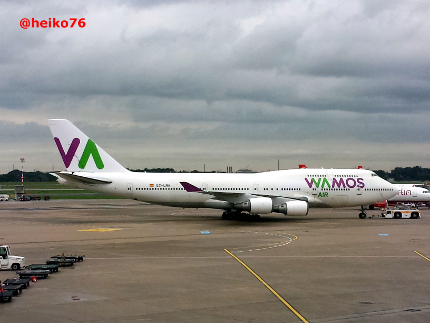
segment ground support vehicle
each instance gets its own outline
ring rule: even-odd
[[[35,281],[39,278],[48,278],[50,273],[58,272],[60,266],[72,266],[75,262],[79,262],[83,261],[84,256],[64,256],[64,254],[60,256],[54,256],[46,261],[46,264],[32,264],[24,268],[26,269],[15,271],[19,278],[7,279],[2,283],[0,280],[0,302],[11,302],[12,298],[19,295],[25,289],[30,286],[30,281]],[[3,252],[0,256],[0,260],[11,258],[8,246],[1,246]]]
[[[10,196],[7,194],[0,194],[0,201],[8,201]]]
[[[13,294],[13,296],[18,296],[19,293],[23,293],[22,292],[23,287],[20,285],[6,285],[2,287],[4,291],[11,291]]]
[[[21,278],[29,278],[31,279],[32,277],[41,278],[47,278],[50,273],[50,271],[48,270],[22,270],[16,272],[19,276]]]
[[[39,201],[43,198],[40,196],[27,195],[23,195],[19,197],[19,201]],[[44,196],[43,200],[48,201],[50,200],[50,196]]]
[[[20,286],[24,289],[26,289],[28,286],[29,288],[30,280],[29,278],[23,278],[21,279],[8,279],[3,282],[5,286],[6,285],[16,285]]]
[[[26,269],[33,270],[49,270],[51,274],[52,273],[58,272],[59,265],[55,264],[32,264],[28,266],[26,266]]]
[[[407,209],[401,208],[399,209],[387,209],[386,213],[381,213],[381,217],[387,218],[391,218],[400,219],[402,218],[407,219],[405,218],[416,219],[421,218],[419,209]]]
[[[13,296],[13,292],[11,291],[3,290],[0,286],[0,302],[11,302]]]
[[[86,255],[70,255],[66,256],[62,255],[54,255],[56,256],[51,256],[51,259],[60,259],[73,260],[75,262],[81,262],[85,256]]]
[[[25,264],[25,258],[20,256],[14,256],[10,254],[10,249],[8,245],[1,245],[0,248],[0,269],[6,269],[19,270],[20,268],[24,268]]]
[[[73,266],[75,261],[73,260],[64,259],[50,258],[52,259],[47,259],[46,262],[47,265],[57,265],[61,267],[69,266]]]

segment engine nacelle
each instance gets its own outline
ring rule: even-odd
[[[254,198],[250,199],[247,201],[242,203],[238,203],[234,205],[235,208],[241,210],[249,211],[249,213],[254,214],[264,214],[271,213],[272,211],[272,198],[260,197],[258,198]]]
[[[287,202],[273,207],[273,211],[276,212],[282,213],[289,216],[307,216],[309,207],[307,202],[305,201],[289,201]]]

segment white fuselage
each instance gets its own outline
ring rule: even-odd
[[[391,202],[403,202],[401,203],[410,202],[416,203],[420,202],[425,203],[430,202],[430,191],[422,187],[418,186],[414,184],[395,184],[398,188],[398,194],[387,201]]]
[[[126,169],[67,119],[49,119],[48,123],[67,171],[55,173],[61,182],[118,196],[163,205],[182,207],[225,209],[223,218],[229,218],[231,214],[237,215],[246,210],[251,214],[265,214],[276,212],[288,215],[307,215],[309,207],[334,207],[364,206],[388,199],[396,195],[398,190],[395,186],[377,176],[374,172],[362,169],[313,169],[305,168],[249,174],[215,173],[151,173],[131,172]],[[361,217],[366,217],[362,207]]]
[[[396,187],[379,177],[371,171],[362,169],[312,169],[306,168],[249,174],[213,173],[158,173],[120,172],[96,173],[99,178],[107,178],[113,183],[105,184],[93,184],[71,183],[70,184],[113,195],[163,205],[183,207],[231,209],[233,204],[260,197],[270,197],[273,201],[285,199],[302,200],[307,201],[311,207],[342,207],[367,205],[391,198],[398,193]],[[179,182],[187,182],[203,190],[205,194],[201,192],[187,192]],[[75,172],[75,174],[90,177],[95,174],[84,172]]]

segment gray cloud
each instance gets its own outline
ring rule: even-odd
[[[324,160],[320,155],[331,151],[328,166],[344,160],[344,156],[372,161],[375,147],[400,147],[411,156],[412,167],[419,160],[427,160],[430,92],[429,23],[430,5],[425,1],[293,1],[129,1],[124,2],[112,1],[38,1],[3,1],[0,19],[3,35],[0,39],[0,125],[9,142],[24,148],[29,141],[33,142],[31,147],[54,154],[48,147],[52,144],[44,118],[64,116],[84,128],[101,146],[112,145],[124,163],[138,167],[138,153],[126,149],[125,144],[151,152],[151,163],[173,162],[168,167],[184,166],[187,158],[200,162],[208,156],[223,164],[246,157],[255,160],[254,168],[267,169],[267,159],[278,156]],[[85,18],[86,27],[70,29],[20,29],[19,22],[23,17],[39,19]],[[41,155],[37,168],[51,163],[48,158]],[[0,148],[4,155],[14,151],[8,144]],[[374,162],[380,168],[385,168],[384,157]],[[349,147],[356,147],[357,155],[347,153]],[[419,152],[415,153],[413,145],[420,145]],[[174,152],[176,158],[168,158],[169,152]],[[398,157],[399,163],[408,159]]]
[[[0,121],[0,138],[2,138],[2,141],[17,144],[21,143],[23,141],[23,137],[27,142],[36,142],[40,140],[46,141],[47,136],[51,134],[48,127],[35,123],[37,122],[31,122],[23,124],[18,124],[11,122]],[[16,116],[19,118],[19,115]]]

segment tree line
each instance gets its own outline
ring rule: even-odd
[[[40,172],[41,171],[37,171],[33,172],[24,172],[24,182],[55,182],[57,178],[53,176],[48,173]],[[6,174],[0,175],[0,182],[21,182],[21,178],[22,174],[21,170],[13,170]]]
[[[416,166],[412,167],[397,167],[390,172],[386,172],[381,169],[374,172],[379,176],[387,180],[392,180],[396,182],[430,182],[430,168],[423,168],[420,166]]]

